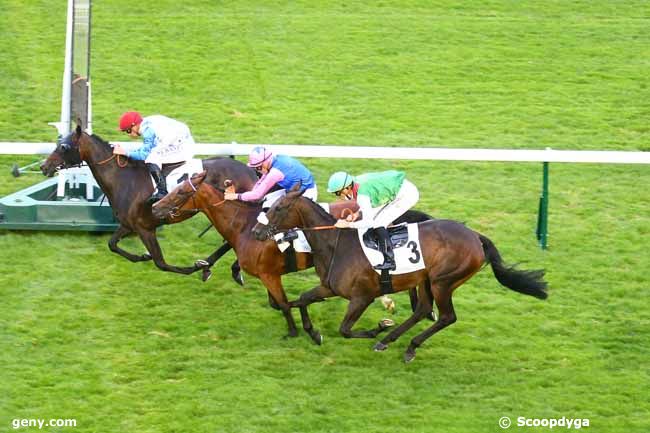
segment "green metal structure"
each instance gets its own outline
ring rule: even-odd
[[[85,186],[81,188],[72,187],[66,184],[65,197],[57,197],[58,178],[52,178],[38,184],[4,197],[0,199],[0,229],[15,230],[44,230],[89,231],[93,232],[114,231],[120,224],[115,220],[112,209],[99,188],[93,185],[93,200],[86,199]]]
[[[548,225],[548,220],[549,184],[549,162],[543,162],[543,175],[542,192],[540,198],[539,204],[537,225],[536,234],[539,246],[544,250],[547,249]]]

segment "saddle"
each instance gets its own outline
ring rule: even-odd
[[[404,246],[408,240],[408,227],[406,223],[403,223],[395,226],[388,227],[389,236],[392,247],[394,249]],[[378,240],[374,230],[370,229],[363,236],[363,240],[366,247],[372,249],[379,251]]]
[[[161,170],[164,177],[166,178],[172,171],[186,163],[185,161],[181,161],[181,162],[172,163],[168,164],[162,164],[162,168]]]

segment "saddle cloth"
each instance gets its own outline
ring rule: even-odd
[[[425,267],[422,255],[419,237],[419,232],[417,223],[405,225],[408,236],[406,240],[400,232],[404,230],[404,225],[389,228],[390,237],[393,244],[393,251],[395,256],[396,270],[388,272],[392,275],[404,274],[417,271]],[[371,265],[374,266],[383,263],[384,259],[383,254],[376,249],[369,248],[364,241],[364,236],[369,229],[358,229],[359,242],[362,248]],[[397,232],[397,236],[392,235],[395,230]],[[377,274],[381,274],[381,270],[376,270]],[[377,242],[373,242],[375,246]]]
[[[177,186],[181,183],[195,174],[201,173],[204,170],[202,160],[198,159],[190,159],[184,164],[172,170],[166,177],[168,191],[172,191]],[[156,185],[152,177],[152,183],[155,189]]]
[[[304,234],[301,230],[295,230],[297,238],[292,241],[292,244],[296,252],[311,253],[312,250]],[[283,252],[291,245],[290,243],[285,241],[281,241],[286,233],[279,233],[274,236],[274,238],[280,251]]]

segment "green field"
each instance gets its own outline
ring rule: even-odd
[[[151,263],[130,263],[107,250],[108,234],[0,231],[0,431],[40,431],[34,427],[14,430],[12,419],[76,419],[77,427],[41,429],[51,432],[446,432],[498,432],[501,416],[513,419],[509,431],[550,431],[549,427],[517,427],[517,417],[589,419],[588,432],[650,432],[650,318],[647,271],[650,267],[650,170],[644,165],[552,164],[548,251],[538,249],[534,234],[541,183],[541,163],[424,162],[334,159],[303,159],[315,174],[324,200],[328,174],[341,168],[356,173],[395,167],[405,170],[421,191],[420,209],[439,217],[460,220],[492,239],[506,261],[547,271],[550,298],[543,302],[499,287],[488,267],[455,292],[454,302],[459,321],[427,341],[411,364],[401,362],[408,340],[429,325],[423,322],[382,353],[371,352],[373,340],[346,340],[337,333],[347,302],[337,298],[311,307],[313,321],[324,337],[324,345],[316,347],[304,332],[288,340],[282,315],[269,307],[263,285],[249,277],[243,289],[229,278],[230,253],[216,265],[211,281],[161,272]],[[115,129],[120,112],[130,109],[165,114],[188,122],[198,142],[417,146],[650,151],[650,7],[647,2],[383,1],[370,5],[359,2],[182,2],[116,1],[93,3],[92,63],[94,132],[109,140],[125,140]],[[46,122],[59,119],[66,2],[0,0],[0,141],[52,141],[56,133]],[[161,230],[161,242],[168,262],[186,265],[210,253],[222,240],[214,230],[197,239],[207,220],[202,216]],[[0,155],[0,197],[42,180],[41,175],[10,176],[11,164],[25,165],[38,157]],[[312,270],[284,278],[290,299],[317,283]],[[377,301],[357,326],[370,327],[386,314]],[[397,294],[396,322],[409,317],[407,295]],[[136,239],[126,239],[122,246],[140,252],[144,248]]]

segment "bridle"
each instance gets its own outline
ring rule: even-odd
[[[310,227],[303,227],[306,225],[304,216],[300,208],[295,208],[302,226],[299,230],[304,231],[312,231],[329,230],[337,228],[335,225],[331,225]],[[271,224],[268,220],[264,214],[264,218],[261,222],[260,217],[258,217],[258,222],[266,227],[265,230],[267,240],[270,239],[280,232],[277,224]],[[287,207],[287,213],[294,204],[293,200]]]
[[[174,206],[170,209],[169,214],[172,218],[178,217],[185,213],[196,213],[201,211],[201,209],[197,207],[195,195],[198,191],[195,185],[192,183],[191,178],[187,178],[183,183],[187,182],[192,190],[190,197],[192,201],[192,208],[188,209],[180,209],[179,206]],[[225,198],[219,202],[208,205],[211,207],[216,207],[221,205],[226,202]],[[223,193],[224,191],[216,187],[214,188],[218,190]],[[182,206],[187,202],[185,201],[181,206]]]

